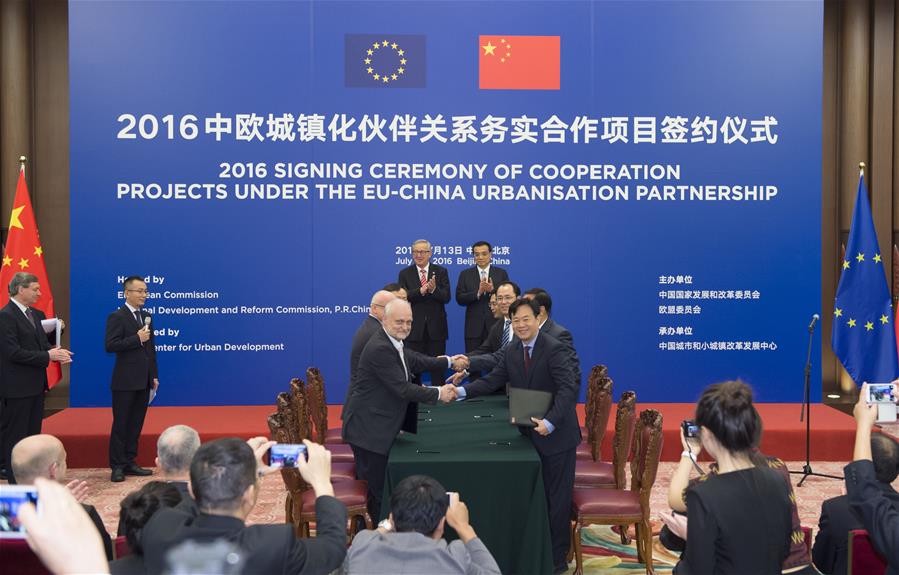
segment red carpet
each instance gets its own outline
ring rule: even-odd
[[[203,441],[232,436],[247,438],[259,435],[268,435],[266,416],[275,411],[274,406],[214,406],[210,407],[155,407],[149,409],[140,443],[138,463],[145,466],[153,466],[157,438],[164,429],[174,424],[187,424],[198,430]],[[68,466],[75,468],[108,466],[108,440],[112,416],[110,408],[69,408],[45,420],[42,431],[60,437],[68,451]],[[764,423],[762,451],[785,460],[799,461],[805,459],[805,424],[799,421],[800,404],[757,404]],[[825,405],[812,405],[812,445],[811,460],[816,461],[848,461],[851,457],[855,426],[851,417]],[[677,461],[682,450],[678,436],[681,420],[693,417],[694,404],[667,403],[663,404],[638,404],[638,410],[653,408],[663,412],[665,433],[662,460]],[[603,442],[602,454],[604,459],[610,458],[614,419],[614,405],[608,431]],[[329,426],[338,427],[341,405],[331,405],[329,409]],[[583,422],[583,404],[577,409]]]

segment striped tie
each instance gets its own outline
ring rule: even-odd
[[[501,348],[505,347],[511,340],[511,321],[507,319],[504,326],[501,343]]]

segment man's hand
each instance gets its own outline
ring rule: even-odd
[[[60,325],[60,331],[66,330],[65,329],[65,322],[62,320],[58,318],[57,319]]]
[[[61,348],[58,347],[48,350],[49,358],[52,361],[56,361],[62,364],[67,364],[72,362],[73,353],[68,350]]]
[[[858,429],[866,429],[870,430],[877,418],[878,408],[878,404],[868,404],[866,400],[868,395],[868,383],[862,385],[858,400],[853,411],[853,415],[857,422]]]
[[[78,503],[86,502],[89,488],[86,481],[77,480],[73,480],[66,485],[66,487]]]
[[[90,573],[103,574],[109,573],[108,565],[100,536],[85,511],[65,487],[51,480],[36,477],[35,484],[42,507],[40,517],[31,503],[25,503],[19,507],[19,517],[27,532],[27,541],[29,546],[40,558],[49,570],[58,574]]]
[[[532,417],[531,419],[536,425],[535,431],[542,436],[546,436],[550,433],[548,429],[545,424],[545,420]]]
[[[427,289],[428,293],[433,293],[436,289],[436,278],[433,274],[426,284]]]
[[[459,372],[464,371],[468,369],[470,365],[470,361],[468,357],[462,354],[459,354],[452,356],[452,367],[455,371]]]
[[[308,461],[303,457],[299,457],[297,463],[297,467],[302,477],[313,489],[317,497],[325,495],[334,496],[334,491],[330,481],[331,471],[331,453],[321,445],[312,442],[305,438],[303,441],[307,448]]]
[[[267,437],[259,436],[247,440],[247,443],[254,452],[254,456],[257,462],[257,471],[263,476],[278,470],[268,466],[263,463],[263,457],[270,448],[278,442],[274,441],[270,441]]]
[[[149,339],[150,335],[150,331],[149,326],[145,326],[138,330],[137,334],[141,343],[145,343]]]
[[[461,371],[455,373],[451,376],[445,380],[445,383],[455,385],[453,386],[458,386],[460,381],[462,381],[468,375],[466,371]]]
[[[463,543],[466,543],[477,536],[470,524],[469,513],[468,509],[465,503],[460,500],[458,493],[452,493],[450,496],[451,501],[446,513],[446,523],[452,527],[456,531]]]
[[[484,284],[484,292],[489,294],[490,293],[494,292],[494,287],[491,279],[488,277],[486,281],[481,283]]]
[[[440,387],[440,401],[445,403],[449,403],[453,401],[457,398],[457,394],[456,387],[451,384],[446,384]]]

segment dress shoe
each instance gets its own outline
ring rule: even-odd
[[[135,464],[131,464],[123,468],[124,475],[141,476],[149,476],[153,474],[152,470],[140,467]]]
[[[111,475],[111,482],[121,482],[125,481],[124,471],[120,468],[113,468]]]

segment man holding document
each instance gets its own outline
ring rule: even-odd
[[[40,434],[42,426],[44,395],[48,388],[47,367],[52,360],[65,364],[72,362],[72,354],[68,350],[52,346],[42,326],[45,316],[42,311],[33,307],[41,297],[41,290],[37,275],[18,271],[8,285],[10,300],[0,311],[0,400],[2,404],[0,411],[0,431],[3,459],[7,466],[7,473],[10,484],[16,483],[11,467],[11,452],[16,443],[28,436]]]
[[[540,331],[538,323],[539,306],[531,300],[517,300],[508,308],[513,330],[518,339],[505,347],[496,367],[485,377],[455,389],[459,400],[492,393],[509,384],[514,395],[516,389],[544,391],[551,394],[548,410],[541,417],[531,417],[530,427],[521,427],[520,431],[531,440],[541,459],[544,486],[547,503],[553,551],[554,572],[561,573],[567,569],[566,557],[570,539],[569,523],[575,472],[576,448],[582,439],[575,409],[579,394],[579,382],[567,347],[556,339]]]
[[[113,419],[109,448],[109,457],[112,483],[124,481],[124,475],[148,476],[152,471],[139,467],[135,462],[139,440],[148,404],[159,385],[154,338],[150,314],[142,309],[148,295],[147,285],[140,276],[130,276],[124,280],[125,305],[109,315],[106,323],[105,346],[107,352],[117,354],[111,382]]]

